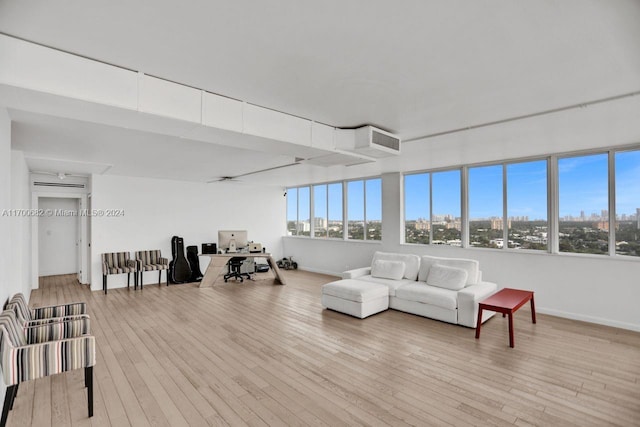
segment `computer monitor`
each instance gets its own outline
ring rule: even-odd
[[[246,230],[218,230],[218,249],[224,252],[233,253],[248,246],[248,238]]]

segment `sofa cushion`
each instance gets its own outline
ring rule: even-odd
[[[438,264],[434,264],[430,269],[426,281],[427,285],[448,289],[456,291],[464,288],[467,281],[468,274],[466,270],[459,268]]]
[[[433,265],[438,264],[451,267],[460,268],[466,270],[468,275],[466,283],[467,286],[478,283],[480,275],[479,270],[479,263],[477,260],[454,258],[448,258],[428,256],[422,256],[420,264],[418,279],[419,281],[426,282],[429,274],[429,271]]]
[[[323,285],[322,290],[322,294],[357,302],[364,302],[383,297],[388,297],[388,288],[383,285],[375,283],[352,279],[343,279]]]
[[[457,309],[457,291],[427,285],[424,282],[416,282],[402,286],[396,290],[396,298],[428,304],[452,310]]]
[[[359,280],[366,281],[372,283],[381,284],[387,286],[389,296],[395,296],[396,289],[404,285],[410,284],[414,284],[417,282],[414,280],[404,279],[398,280],[386,279],[373,277],[370,275],[366,275],[355,278],[355,280]]]
[[[407,279],[416,281],[420,267],[420,257],[416,255],[412,254],[388,253],[376,251],[373,256],[371,265],[372,267],[376,260],[381,260],[402,261],[405,265],[405,269],[403,277]]]
[[[373,262],[371,272],[371,276],[378,278],[398,280],[402,279],[404,274],[405,266],[404,262],[400,261],[384,260],[380,259]]]

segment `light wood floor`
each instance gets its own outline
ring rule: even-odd
[[[89,291],[71,276],[54,276],[42,279],[41,288],[32,292],[31,305],[87,300],[98,347],[95,375],[95,417],[87,418],[82,370],[22,384],[7,425],[101,426],[300,425],[350,426],[355,425],[517,425],[574,426],[640,425],[640,334],[538,314],[538,324],[531,325],[530,312],[523,308],[515,315],[515,349],[508,348],[507,320],[497,315],[483,326],[481,340],[474,340],[474,330],[390,310],[363,320],[321,309],[320,286],[332,277],[297,271],[287,272],[288,286],[272,286],[270,280],[224,284],[204,290],[191,285],[147,285],[143,292],[124,289],[110,290],[108,295]]]

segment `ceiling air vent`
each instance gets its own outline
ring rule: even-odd
[[[400,153],[400,140],[399,138],[386,133],[382,133],[382,132],[372,128],[371,135],[371,143],[378,146],[385,147],[394,151],[394,153]]]
[[[343,133],[336,141],[337,148],[362,155],[372,158],[381,158],[399,155],[401,151],[401,139],[397,136],[372,126],[364,126],[353,130],[339,130]]]
[[[77,183],[70,183],[52,182],[34,181],[33,184],[35,186],[53,187],[64,188],[78,188],[83,189],[85,188],[85,184]]]

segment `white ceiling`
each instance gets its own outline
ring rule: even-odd
[[[0,29],[2,33],[338,127],[373,124],[408,139],[615,96],[640,90],[640,0],[579,0],[515,2],[511,0],[459,1],[416,0],[399,2],[375,0],[305,2],[289,0],[275,2],[194,0],[181,2],[168,0],[118,1],[1,0],[0,5]],[[288,156],[274,155],[55,118],[13,110],[15,146],[33,157],[57,158],[114,165],[107,173],[202,180],[221,175],[230,175],[228,158],[245,166],[247,171],[290,162]],[[173,162],[136,156],[150,149],[165,153]],[[114,153],[137,153],[134,157]]]

